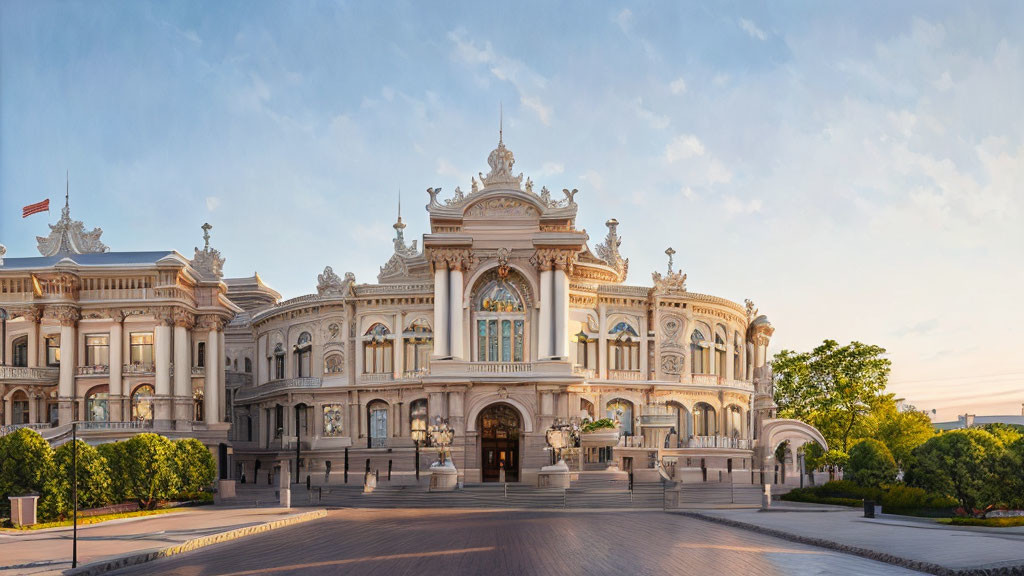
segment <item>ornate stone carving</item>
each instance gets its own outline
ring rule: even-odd
[[[197,318],[196,326],[199,330],[208,331],[221,331],[226,323],[224,319],[219,316],[213,315],[204,315]]]
[[[678,346],[678,337],[683,325],[683,321],[680,317],[673,315],[666,315],[661,320],[662,338],[663,346]]]
[[[103,231],[98,227],[89,232],[85,231],[83,222],[71,220],[67,196],[60,220],[54,225],[49,225],[51,232],[47,237],[36,236],[39,253],[44,256],[53,256],[61,254],[79,254],[108,252],[109,248],[99,240]]]
[[[432,248],[430,251],[430,260],[434,270],[441,266],[445,266],[452,269],[467,271],[471,269],[475,263],[475,257],[472,251],[468,249],[450,248]]]
[[[219,251],[210,247],[209,242],[210,236],[208,231],[213,228],[208,222],[201,227],[204,231],[204,248],[201,250],[196,247],[194,257],[190,263],[193,268],[200,272],[203,276],[216,278],[220,279],[223,275],[222,268],[225,260],[221,255]]]
[[[499,278],[506,278],[508,275],[510,270],[509,263],[511,252],[507,247],[502,247],[497,250],[498,272]]]
[[[619,250],[622,240],[617,234],[618,221],[613,218],[606,221],[608,232],[604,241],[596,246],[597,256],[611,267],[616,270],[620,277],[620,281],[625,279],[628,272],[629,259],[623,259],[620,254]]]
[[[346,271],[344,281],[336,274],[330,266],[326,266],[322,274],[318,275],[318,280],[317,291],[320,296],[333,296],[348,297],[352,295],[352,288],[355,282],[355,278],[354,273]]]
[[[195,316],[187,310],[182,308],[174,308],[171,313],[174,325],[179,327],[183,327],[190,330],[195,324]]]
[[[652,273],[652,279],[654,283],[654,294],[660,294],[679,293],[687,291],[685,283],[688,276],[681,271],[673,272],[673,258],[675,251],[670,246],[665,252],[668,257],[668,265],[667,274],[663,277],[660,273],[656,272]]]
[[[327,327],[327,342],[335,342],[339,341],[340,337],[341,329],[341,324],[338,322],[331,322]]]
[[[523,178],[522,173],[515,175],[511,172],[515,162],[513,153],[505,147],[501,137],[499,137],[499,142],[497,147],[488,155],[488,164],[490,167],[490,171],[486,177],[481,173],[479,173],[480,180],[485,188],[502,184],[507,185],[514,185],[516,189],[520,188]]]
[[[4,257],[7,251],[6,247],[4,245],[0,244],[0,265],[3,265],[4,259]]]
[[[345,369],[345,358],[343,352],[339,351],[332,351],[327,353],[324,360],[324,374],[343,374]]]
[[[758,315],[758,310],[755,305],[753,301],[749,299],[744,300],[745,305],[746,317],[748,323],[751,323]]]
[[[664,374],[678,375],[682,373],[684,368],[684,359],[681,355],[675,354],[663,354],[661,357],[661,369]]]
[[[538,211],[534,206],[516,199],[510,198],[490,198],[472,205],[466,212],[466,216],[473,216],[477,217],[488,216],[539,216]]]
[[[154,307],[149,309],[149,313],[154,317],[157,322],[168,325],[173,325],[174,319],[171,308],[165,307]]]
[[[78,308],[71,306],[54,306],[46,308],[45,312],[46,317],[57,321],[63,326],[74,326],[81,318],[81,314]]]

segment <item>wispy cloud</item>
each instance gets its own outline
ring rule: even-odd
[[[680,95],[686,93],[687,89],[686,83],[684,79],[680,77],[672,81],[669,85],[670,90],[672,94],[676,95]]]
[[[763,41],[767,39],[767,34],[752,21],[745,18],[739,18],[739,27],[751,37]]]
[[[215,196],[207,196],[205,199],[205,204],[208,211],[211,212],[215,211],[221,204],[220,198]]]
[[[680,160],[704,155],[705,149],[699,138],[691,134],[684,134],[675,137],[665,148],[665,158],[670,163],[674,163]]]

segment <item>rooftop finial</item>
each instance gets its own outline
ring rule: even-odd
[[[398,231],[399,238],[402,238],[402,232],[400,231],[406,227],[402,220],[401,213],[401,196],[400,189],[399,187],[398,198],[398,215],[396,223],[392,226]]]
[[[500,146],[503,142],[503,104],[500,100],[499,107],[499,144]]]
[[[69,172],[70,171],[66,170],[66,201],[65,206],[68,207],[69,205]]]
[[[673,257],[676,252],[671,246],[664,251],[668,257],[668,274],[672,275],[673,271]]]
[[[210,236],[208,231],[212,229],[212,225],[208,223],[204,223],[201,227],[204,231],[204,236],[203,234],[204,242],[204,250],[207,251],[209,250],[209,242]]]

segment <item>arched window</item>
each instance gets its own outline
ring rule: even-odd
[[[583,368],[590,369],[597,369],[598,361],[597,355],[599,338],[593,337],[585,332],[581,328],[580,332],[574,335],[573,340],[577,343],[575,364]]]
[[[717,436],[718,430],[715,410],[711,405],[702,402],[695,405],[693,413],[695,433],[696,436]]]
[[[580,398],[580,416],[583,418],[588,418],[594,421],[595,415],[594,404],[585,398]]]
[[[205,393],[202,385],[197,383],[193,385],[192,400],[193,398],[193,421],[205,421],[205,412],[204,403]]]
[[[606,417],[618,421],[620,425],[620,430],[623,435],[632,435],[633,431],[633,405],[630,401],[619,398],[609,401],[606,405]]]
[[[132,394],[131,399],[131,417],[133,421],[150,421],[153,417],[153,398],[155,394],[153,386],[148,384],[144,384],[137,387]]]
[[[703,374],[708,372],[709,366],[709,354],[707,346],[708,344],[700,330],[694,330],[691,335],[691,342],[690,346],[691,354],[691,370],[693,374]]]
[[[28,367],[28,336],[23,336],[13,340],[12,347],[12,365],[20,367]]]
[[[384,324],[376,323],[369,328],[364,335],[364,360],[363,373],[380,373],[384,374],[392,372],[393,342],[390,330]]]
[[[284,346],[279,342],[275,347],[274,352],[274,377],[279,380],[285,378],[284,371]]]
[[[109,421],[109,405],[108,401],[109,397],[108,388],[107,384],[101,386],[97,386],[89,390],[86,395],[86,417],[88,421],[95,422],[105,422]]]
[[[428,405],[426,399],[419,399],[411,402],[409,415],[410,421],[410,428],[412,439],[421,443],[427,438],[428,422]]]
[[[668,405],[672,413],[675,417],[675,422],[674,427],[677,434],[677,447],[685,447],[687,440],[692,434],[692,424],[689,412],[685,407],[680,404],[671,401]]]
[[[12,424],[29,424],[29,397],[24,391],[18,390],[12,394],[10,401],[12,412]]]
[[[429,325],[421,320],[417,320],[407,327],[403,333],[404,349],[404,371],[412,376],[426,372],[429,366],[429,359],[432,352],[432,331]]]
[[[636,330],[627,322],[623,321],[616,324],[608,333],[612,337],[608,341],[608,358],[610,370],[631,371],[636,371],[640,370],[639,353],[639,337]]]
[[[302,332],[299,336],[296,344],[294,348],[294,352],[296,359],[297,376],[300,378],[311,377],[311,361],[312,339],[310,332]]]
[[[743,437],[743,411],[739,406],[733,405],[729,405],[726,409],[726,425],[725,436],[732,438],[739,438]]]
[[[522,290],[514,280],[519,276],[500,277],[496,271],[490,271],[483,276],[473,297],[474,335],[475,343],[474,348],[476,361],[501,362],[525,362],[526,338],[526,306]]]
[[[715,374],[723,377],[726,373],[726,346],[727,334],[724,327],[720,325],[716,327],[714,352],[715,364]]]
[[[250,358],[246,357],[244,360],[244,369],[245,373],[251,373],[252,371],[252,362]]]

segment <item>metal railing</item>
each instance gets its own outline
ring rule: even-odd
[[[132,430],[152,428],[152,420],[134,420],[132,421],[79,421],[78,426],[79,430]]]
[[[131,364],[123,364],[122,375],[151,375],[155,373],[155,365],[152,363],[135,363]]]

